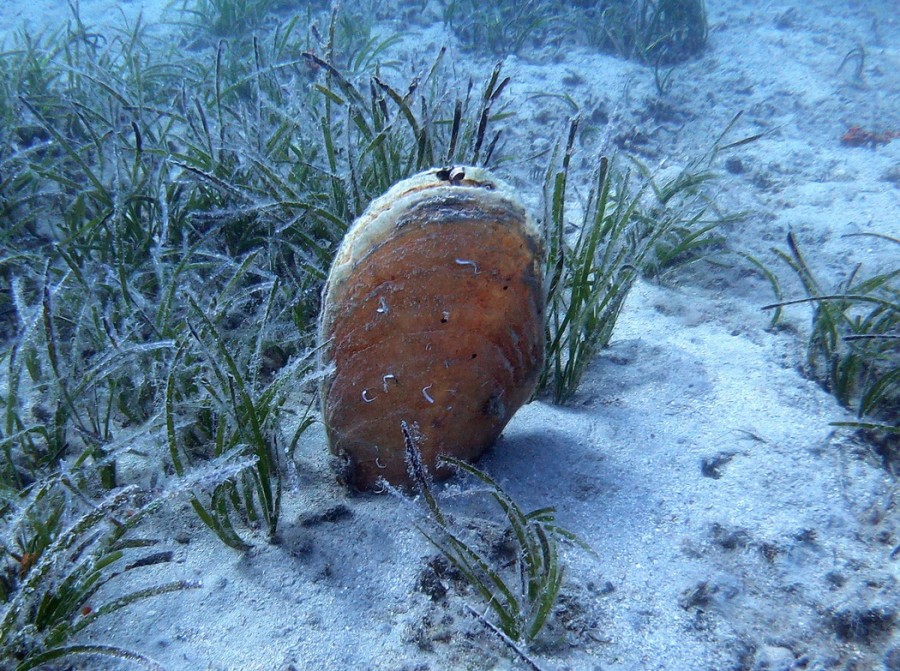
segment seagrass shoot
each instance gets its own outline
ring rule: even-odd
[[[417,426],[400,421],[409,476],[425,504],[429,522],[418,529],[461,574],[487,606],[485,614],[470,607],[470,611],[523,661],[531,668],[538,668],[519,644],[529,645],[539,637],[551,618],[563,584],[565,570],[559,554],[559,541],[571,543],[594,555],[593,550],[577,536],[556,523],[556,508],[548,506],[527,512],[486,472],[462,460],[446,456],[440,457],[439,462],[444,468],[451,468],[483,485],[469,493],[476,495],[487,493],[502,513],[507,525],[506,531],[513,546],[510,558],[499,559],[489,553],[478,533],[472,533],[484,519],[469,523],[442,510],[432,483],[431,472],[423,461],[419,447],[421,436]]]
[[[793,272],[800,281],[805,297],[785,301],[778,278],[771,272],[767,275],[779,300],[761,309],[774,311],[773,324],[779,319],[784,306],[808,303],[813,309],[806,349],[805,369],[809,376],[816,380],[844,406],[856,413],[856,420],[837,421],[832,424],[860,430],[872,440],[892,469],[900,455],[896,440],[900,433],[897,419],[900,408],[900,356],[897,351],[900,332],[900,291],[897,284],[900,268],[890,267],[870,275],[862,274],[862,264],[849,266],[845,278],[832,286],[827,285],[813,272],[794,233],[790,232],[787,237],[788,251],[776,248],[774,252]],[[854,234],[900,248],[900,238],[872,232]]]

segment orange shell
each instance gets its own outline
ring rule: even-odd
[[[543,237],[511,190],[483,169],[467,167],[425,172],[400,182],[373,203],[349,230],[335,258],[324,292],[319,334],[324,377],[321,390],[322,411],[331,450],[342,462],[342,478],[358,489],[373,489],[382,478],[396,486],[409,485],[401,421],[417,427],[423,462],[438,479],[450,473],[435,466],[440,453],[473,461],[492,445],[517,409],[531,397],[543,361],[544,341]]]

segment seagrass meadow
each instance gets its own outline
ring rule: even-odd
[[[348,669],[859,670],[900,668],[897,487],[900,380],[900,172],[900,29],[890,2],[785,3],[685,0],[554,1],[382,0],[294,3],[283,0],[178,0],[170,3],[37,0],[0,9],[0,669]],[[428,217],[475,223],[464,237],[433,234],[421,255],[397,233],[383,259],[338,251],[355,221],[389,210],[394,186],[426,175],[447,191]],[[334,443],[337,422],[360,427],[358,411],[330,411],[326,396],[342,356],[375,370],[360,389],[347,382],[337,405],[367,409],[365,442],[391,446],[389,479],[378,447],[355,482]],[[404,397],[428,410],[450,401],[434,377],[475,410],[419,425],[387,389],[398,381],[377,355],[403,356],[404,375],[417,382]],[[484,263],[529,268],[521,303],[502,303],[510,281]],[[414,300],[372,289],[392,262],[415,290]],[[483,335],[476,378],[454,381],[459,352]],[[476,220],[502,199],[521,234]],[[402,307],[409,338],[376,328],[381,313]],[[336,253],[340,278],[352,277],[360,299],[325,289]],[[517,360],[530,364],[519,387],[487,388]],[[415,338],[450,321],[455,332],[419,349]],[[346,340],[337,344],[328,330],[339,311]],[[493,195],[466,201],[464,181]],[[480,430],[490,439],[463,450],[466,438]],[[431,308],[440,325],[417,327]]]

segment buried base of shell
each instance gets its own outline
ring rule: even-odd
[[[509,188],[478,168],[428,171],[398,184],[371,205],[349,230],[335,259],[324,292],[320,331],[321,359],[328,372],[322,383],[322,409],[331,451],[341,460],[343,479],[358,489],[374,489],[382,479],[395,486],[409,485],[401,421],[416,427],[422,460],[431,473],[440,478],[450,473],[436,467],[439,454],[473,461],[492,445],[516,410],[530,398],[543,361],[544,335],[543,245],[541,235]]]

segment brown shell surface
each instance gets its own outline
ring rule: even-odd
[[[452,184],[438,178],[435,170],[409,179],[372,204],[348,232],[326,284],[320,330],[322,362],[327,372],[322,385],[322,409],[331,451],[342,460],[342,478],[357,489],[376,489],[381,478],[396,486],[409,485],[401,421],[418,428],[420,452],[429,471],[439,478],[450,474],[435,465],[441,453],[472,461],[492,445],[516,410],[530,398],[543,361],[544,333],[543,247],[541,237],[510,189],[481,170],[466,168],[478,178]]]

